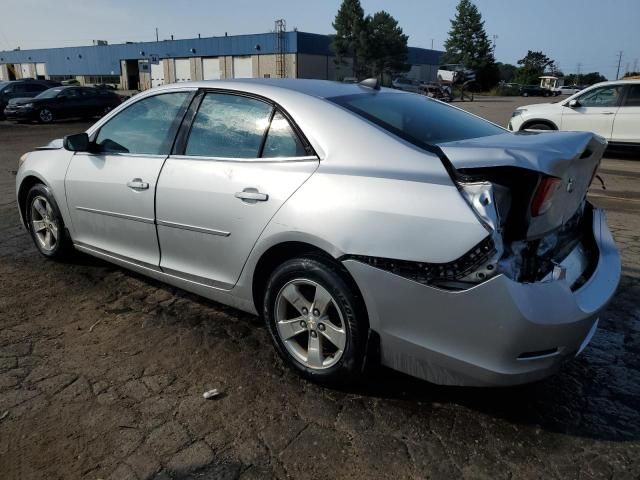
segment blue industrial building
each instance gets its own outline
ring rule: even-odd
[[[116,83],[126,89],[143,89],[165,83],[202,79],[252,77],[281,77],[339,79],[351,75],[349,65],[335,65],[330,36],[296,31],[285,32],[141,42],[107,45],[100,41],[98,45],[87,46],[7,51],[0,51],[0,80],[24,78],[47,78],[57,80],[76,78],[83,84],[100,83]],[[407,76],[423,80],[433,80],[442,52],[411,47],[408,53],[408,62],[413,66]]]

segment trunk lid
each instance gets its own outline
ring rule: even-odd
[[[519,236],[529,240],[540,238],[563,225],[576,214],[583,204],[589,187],[607,145],[606,139],[589,132],[533,132],[507,133],[503,134],[445,143],[438,145],[450,163],[453,170],[452,175],[468,179],[478,178],[500,172],[498,182],[510,188],[512,197],[521,196],[516,202],[512,201],[509,216],[513,222],[521,222]],[[548,205],[543,213],[532,215],[531,207],[538,185],[548,176],[559,179],[549,197]]]

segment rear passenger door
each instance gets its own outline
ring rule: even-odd
[[[246,260],[257,239],[277,210],[318,167],[318,159],[284,114],[266,99],[218,91],[205,92],[194,102],[178,139],[175,153],[167,159],[159,179],[156,196],[156,212],[158,236],[162,254],[160,265],[164,271],[182,276],[203,284],[225,289],[231,288],[237,281]]]
[[[638,84],[632,84],[628,86],[622,105],[619,108],[615,117],[611,141],[615,142],[634,143],[640,143],[640,83]]]

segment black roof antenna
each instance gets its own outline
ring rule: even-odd
[[[373,78],[368,78],[359,82],[359,85],[366,87],[371,88],[375,90],[380,90],[381,86],[380,84],[380,80],[376,77],[371,77]]]

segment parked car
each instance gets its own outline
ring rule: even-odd
[[[10,100],[17,98],[28,98],[33,97],[50,88],[59,84],[60,83],[43,80],[17,80],[15,81],[10,81],[0,82],[0,118],[4,118],[4,110]]]
[[[392,89],[380,89],[375,79],[354,85],[319,80],[257,79],[190,82],[156,87],[127,101],[87,130],[31,152],[21,157],[16,179],[18,211],[40,254],[60,259],[73,248],[264,318],[276,349],[285,362],[305,377],[322,382],[346,382],[358,377],[366,365],[378,363],[439,384],[504,385],[524,383],[549,376],[586,347],[598,326],[598,315],[615,292],[620,277],[620,259],[602,211],[586,202],[586,193],[607,144],[602,138],[586,132],[518,135],[445,103]]]
[[[25,121],[34,120],[44,123],[50,123],[58,119],[74,117],[86,117],[101,116],[107,113],[121,103],[120,97],[112,91],[87,87],[57,87],[46,90],[33,98],[19,99],[12,100],[4,110],[5,117],[10,120]]]
[[[551,91],[545,88],[543,88],[537,85],[526,85],[520,87],[520,95],[524,97],[533,96],[541,96],[548,97],[552,95]]]
[[[517,131],[530,129],[541,130],[590,131],[604,137],[609,143],[630,146],[640,146],[640,80],[626,80],[624,81],[604,82],[592,86],[558,103],[553,103],[530,105],[517,108],[513,113],[508,126],[510,130]]]
[[[392,86],[393,88],[413,93],[423,93],[422,91],[420,82],[410,79],[403,77],[398,77],[392,81]]]
[[[559,87],[560,93],[560,95],[572,95],[577,93],[581,91],[583,89],[582,88],[575,85],[566,85]]]

